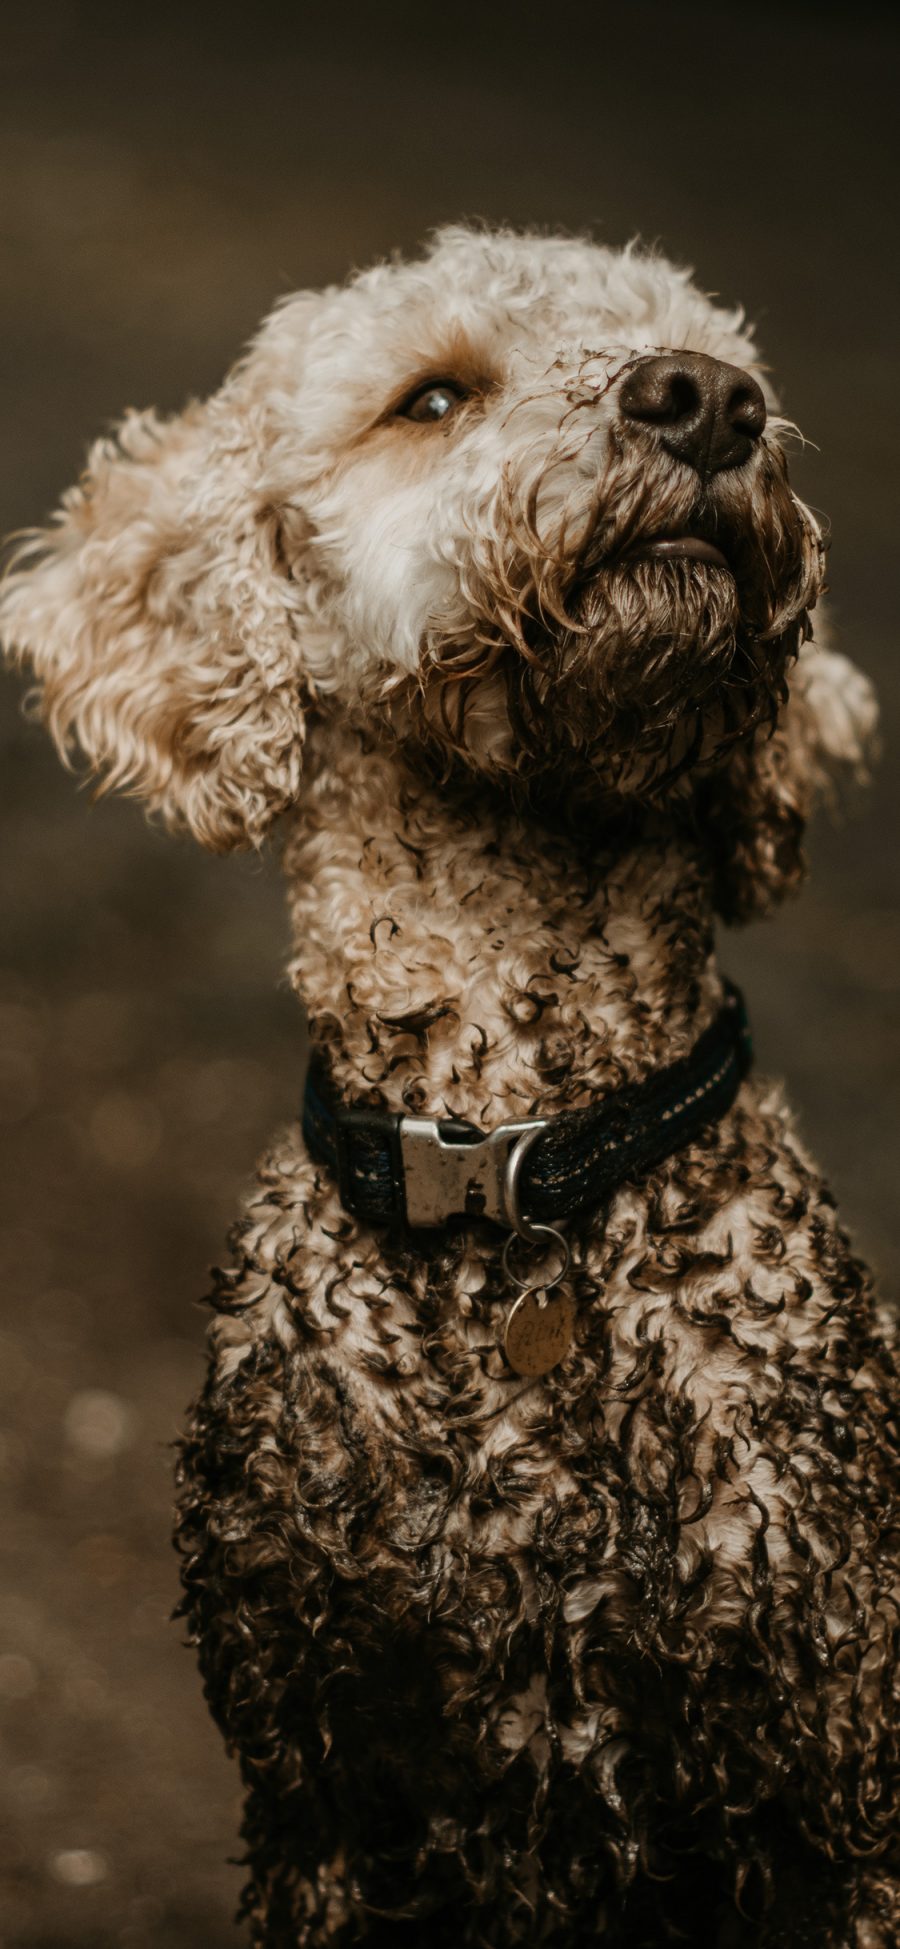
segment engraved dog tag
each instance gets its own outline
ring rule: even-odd
[[[568,1353],[573,1343],[576,1308],[574,1298],[564,1294],[546,1294],[542,1289],[532,1289],[522,1293],[512,1307],[507,1319],[504,1338],[504,1350],[509,1363],[516,1372],[526,1377],[537,1377],[552,1370]]]

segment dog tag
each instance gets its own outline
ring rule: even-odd
[[[505,1355],[515,1372],[528,1377],[537,1377],[552,1370],[568,1353],[573,1343],[576,1308],[574,1298],[564,1294],[546,1294],[541,1288],[524,1291],[513,1305],[507,1319],[504,1338]]]

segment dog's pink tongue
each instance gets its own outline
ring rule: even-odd
[[[650,556],[663,559],[685,558],[709,563],[727,568],[728,564],[722,552],[711,543],[698,537],[682,536],[651,539],[632,551],[634,558]]]

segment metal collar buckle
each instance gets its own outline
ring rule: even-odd
[[[520,1208],[519,1177],[526,1151],[546,1127],[547,1119],[528,1119],[503,1123],[484,1136],[464,1134],[466,1125],[424,1117],[402,1116],[399,1126],[399,1139],[404,1171],[406,1218],[412,1227],[442,1226],[450,1216],[485,1217],[527,1237]]]

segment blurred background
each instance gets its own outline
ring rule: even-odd
[[[833,521],[831,587],[843,645],[875,677],[883,701],[885,754],[875,787],[849,822],[814,834],[814,878],[797,906],[723,946],[725,963],[747,987],[763,1063],[787,1076],[804,1134],[825,1163],[860,1244],[894,1294],[900,1262],[896,1210],[900,949],[896,599],[897,27],[873,7],[664,4],[368,4],[106,9],[52,3],[6,16],[0,50],[1,530],[40,520],[79,470],[87,441],[129,405],[173,409],[210,389],[278,293],[331,280],[459,215],[580,228],[618,245],[637,232],[695,266],[701,283],[756,316],[788,410],[813,441],[794,466],[800,491]],[[169,1537],[171,1444],[202,1371],[203,1290],[255,1157],[273,1123],[295,1113],[301,1062],[300,1016],[279,980],[286,942],[277,877],[265,861],[217,861],[152,832],[132,805],[91,806],[20,712],[22,687],[9,677],[0,686],[2,937],[0,977],[2,1531],[0,1594],[1,1949],[234,1949],[238,1780],[207,1717],[192,1657],[168,1618],[178,1590]]]

